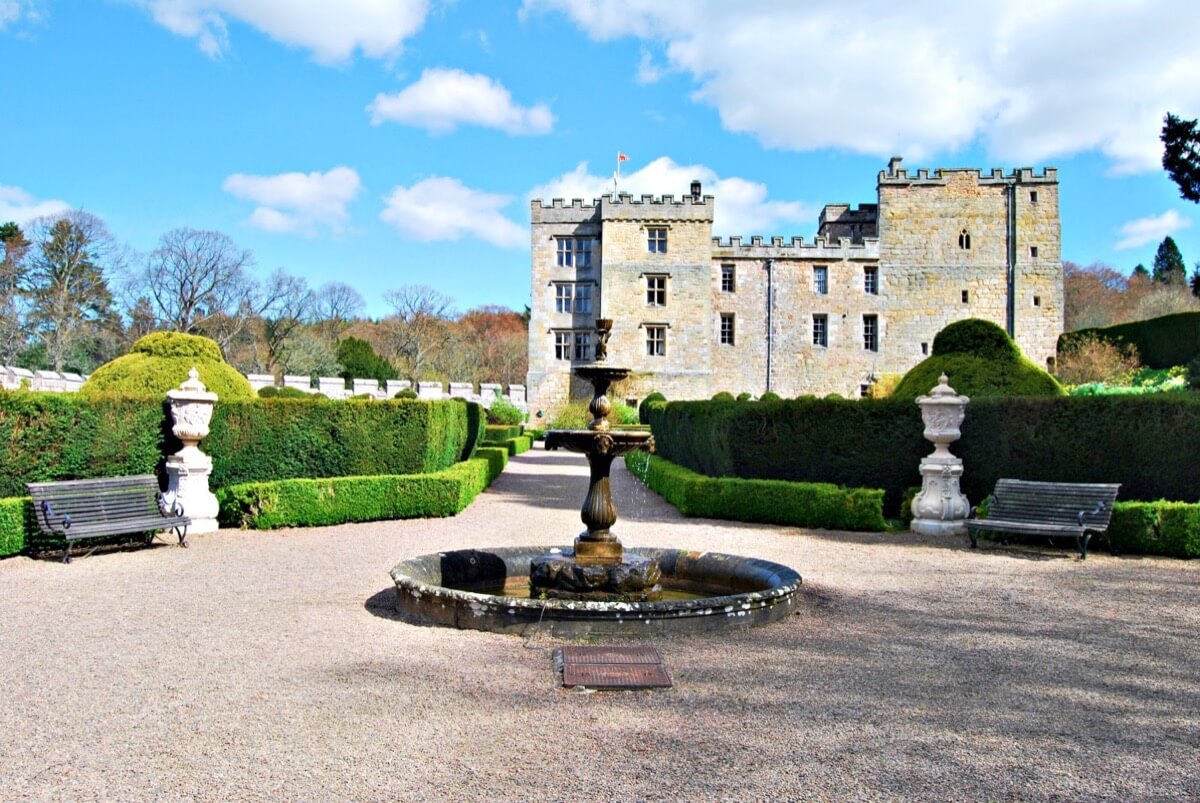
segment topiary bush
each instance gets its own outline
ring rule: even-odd
[[[933,354],[910,370],[890,394],[891,399],[910,401],[926,394],[937,385],[942,374],[947,375],[951,386],[958,392],[973,398],[1043,396],[1063,396],[1066,392],[1053,377],[1021,356],[1017,346],[1000,327],[993,323],[979,319],[966,319],[949,325],[935,336]]]
[[[644,424],[649,424],[649,405],[653,403],[666,401],[665,395],[657,391],[653,391],[642,400],[638,407],[638,415],[639,423]]]
[[[949,324],[935,336],[932,346],[932,355],[965,354],[990,359],[1013,359],[1021,356],[1019,349],[1015,343],[1001,327],[991,321],[975,318],[969,318]]]
[[[753,399],[753,394],[744,391],[736,395],[736,400],[740,402],[749,401]]]
[[[393,398],[398,399],[405,399],[414,400],[419,398],[417,392],[407,387],[396,392]]]
[[[760,396],[759,401],[779,401],[783,398],[778,394],[771,391],[766,391]]]
[[[487,410],[488,423],[496,424],[518,425],[524,423],[527,414],[505,398],[497,396]]]
[[[175,389],[187,379],[189,370],[195,366],[202,382],[223,401],[253,399],[256,394],[246,377],[225,362],[215,341],[201,336],[175,332],[157,332],[146,335],[135,342],[130,352],[97,368],[83,385],[79,393],[87,399],[102,395],[115,395],[164,398],[167,391]]]
[[[717,401],[735,401],[733,394],[727,391],[722,391],[712,395],[712,400]]]
[[[284,387],[267,386],[258,391],[259,398],[277,398],[306,399],[315,398],[314,394],[307,393],[297,388],[284,386]],[[322,393],[319,398],[327,398]]]

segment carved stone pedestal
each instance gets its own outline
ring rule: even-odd
[[[961,437],[960,427],[965,415],[965,407],[969,400],[966,395],[959,396],[948,384],[948,378],[943,373],[938,384],[928,395],[917,398],[925,425],[924,436],[935,445],[935,451],[921,461],[922,489],[912,502],[913,521],[910,528],[915,532],[928,535],[966,535],[965,520],[969,513],[969,502],[961,492],[959,484],[963,471],[962,460],[949,452],[948,445]]]
[[[209,477],[213,466],[211,458],[199,449],[198,444],[208,433],[214,404],[218,397],[215,393],[207,392],[194,367],[189,372],[189,378],[176,390],[167,392],[174,421],[173,432],[183,444],[183,448],[167,458],[165,467],[168,479],[166,496],[169,501],[179,503],[191,521],[188,530],[189,535],[213,532],[217,530],[218,501],[209,488]]]

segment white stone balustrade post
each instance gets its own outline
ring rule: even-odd
[[[202,534],[217,531],[218,501],[209,488],[209,476],[212,470],[212,459],[199,449],[198,443],[207,436],[217,394],[209,392],[199,378],[197,370],[193,367],[189,372],[188,379],[178,388],[167,393],[174,423],[172,431],[183,444],[183,449],[167,458],[166,467],[168,477],[167,500],[182,506],[185,515],[191,519],[188,534]]]
[[[965,408],[969,401],[967,396],[958,394],[949,386],[947,376],[943,373],[937,386],[928,394],[917,399],[924,424],[924,437],[935,445],[934,452],[921,460],[922,490],[912,501],[913,520],[910,528],[915,532],[928,535],[962,535],[966,533],[965,520],[969,512],[969,502],[961,492],[959,484],[963,471],[962,460],[949,451],[948,445],[961,437],[960,426],[965,417]]]

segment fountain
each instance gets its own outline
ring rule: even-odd
[[[585,454],[591,475],[580,515],[586,530],[575,538],[573,548],[516,548],[449,551],[401,562],[391,573],[397,586],[397,610],[425,621],[464,628],[521,633],[539,626],[561,637],[594,634],[651,634],[708,631],[764,624],[794,612],[801,577],[791,568],[766,561],[716,553],[643,548],[626,549],[611,529],[618,518],[609,483],[612,460],[635,450],[654,451],[653,437],[648,431],[614,429],[608,418],[613,408],[606,395],[611,384],[629,376],[629,369],[605,365],[611,319],[597,319],[596,363],[575,367],[575,375],[592,383],[593,395],[588,409],[592,419],[585,430],[552,430],[546,434],[545,447]]]

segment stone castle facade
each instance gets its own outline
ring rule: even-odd
[[[928,355],[935,334],[951,322],[970,317],[989,319],[1010,332],[1026,356],[1043,367],[1052,357],[1064,323],[1057,171],[1053,169],[982,172],[977,169],[906,170],[895,156],[878,176],[876,204],[829,204],[822,210],[815,242],[778,237],[722,240],[711,235],[715,197],[703,194],[697,181],[683,197],[614,195],[592,201],[532,201],[532,296],[527,383],[530,409],[548,411],[586,389],[572,386],[571,366],[594,360],[597,317],[613,319],[607,362],[633,369],[635,377],[618,392],[633,401],[656,389],[671,399],[708,398],[718,391],[761,393],[859,396],[884,374],[902,374]]]

